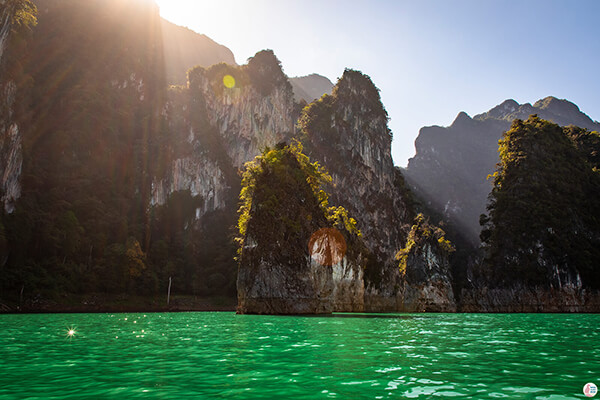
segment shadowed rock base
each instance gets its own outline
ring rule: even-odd
[[[472,290],[463,290],[458,312],[497,312],[502,313],[519,312],[528,313],[547,312],[551,313],[560,312],[592,312],[596,313],[600,311],[600,293],[579,289],[564,287],[560,289],[511,288],[493,289],[484,288]]]
[[[364,284],[362,267],[355,263],[349,263],[347,256],[332,266],[323,266],[308,257],[305,266],[287,267],[271,265],[263,262],[251,269],[247,268],[240,269],[238,276],[238,303],[237,312],[241,314],[323,314],[335,312],[361,312],[365,310],[364,303]]]

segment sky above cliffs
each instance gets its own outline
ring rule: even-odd
[[[346,67],[357,69],[369,75],[381,91],[381,97],[390,117],[390,126],[394,135],[392,154],[396,165],[405,166],[414,153],[414,141],[421,127],[433,125],[449,126],[460,111],[473,115],[486,111],[510,97],[521,103],[533,102],[550,95],[572,101],[594,120],[600,119],[600,73],[600,35],[597,28],[600,5],[598,0],[455,0],[404,1],[398,0],[297,0],[157,0],[164,18],[204,34],[231,49],[240,65],[261,49],[272,49],[281,61],[285,72],[289,77],[320,73],[335,83]]]

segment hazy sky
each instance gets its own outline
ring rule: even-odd
[[[511,97],[520,103],[532,102],[550,95],[571,100],[594,120],[600,119],[600,0],[396,0],[345,1],[333,0],[157,0],[164,18],[204,34],[231,49],[239,65],[262,49],[273,49],[289,77],[318,73],[327,76],[334,84],[346,67],[357,69],[370,76],[381,92],[382,99],[391,119],[389,124],[394,134],[392,153],[396,165],[405,166],[414,153],[414,141],[421,127],[432,125],[448,126],[461,110],[472,116],[485,111]]]

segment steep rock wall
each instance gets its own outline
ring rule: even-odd
[[[251,161],[263,149],[268,146],[273,146],[279,142],[290,138],[294,131],[294,110],[293,96],[289,87],[285,86],[277,86],[267,95],[262,94],[250,85],[240,88],[235,88],[224,90],[222,95],[216,95],[210,88],[209,82],[197,82],[203,89],[206,100],[208,116],[210,124],[217,127],[225,148],[234,167],[239,168],[246,162]]]
[[[359,237],[342,226],[332,227],[339,224],[328,215],[320,188],[310,177],[313,166],[302,153],[292,146],[280,147],[266,152],[255,160],[244,174],[240,225],[241,243],[237,284],[239,313],[276,314],[309,314],[330,313],[334,311],[364,311],[364,287],[363,272],[365,260],[364,247]]]
[[[21,192],[20,179],[22,164],[22,139],[19,127],[15,119],[14,110],[17,92],[16,83],[5,74],[6,64],[15,60],[7,60],[5,55],[11,32],[11,15],[9,8],[5,6],[6,1],[2,0],[0,4],[0,115],[0,200],[6,212],[10,213],[14,211],[14,203],[20,196]]]
[[[337,263],[330,266],[320,264],[308,255],[302,264],[295,263],[291,265],[274,261],[268,257],[261,257],[257,255],[255,264],[240,269],[238,275],[238,313],[274,314],[319,314],[335,312],[364,312],[364,286],[362,272],[362,266],[356,261],[345,257]],[[249,253],[245,257],[253,257]],[[248,238],[251,243],[253,238]]]
[[[21,191],[20,179],[23,159],[22,156],[22,139],[19,127],[14,118],[12,109],[14,105],[16,90],[15,82],[9,81],[7,82],[0,82],[0,91],[3,95],[0,101],[0,108],[2,109],[0,121],[0,199],[6,212],[11,214],[14,210],[16,200],[20,197]]]
[[[171,137],[172,155],[171,164],[166,175],[153,182],[152,204],[164,204],[170,194],[180,190],[188,190],[204,199],[205,208],[197,215],[198,219],[207,212],[227,207],[227,200],[238,195],[231,192],[240,184],[237,170],[260,153],[264,148],[272,146],[291,137],[295,129],[293,94],[289,85],[276,85],[267,93],[262,92],[249,79],[243,67],[226,66],[222,64],[210,69],[196,68],[190,73],[188,88],[177,89],[164,108],[163,114],[168,123]],[[238,76],[238,82],[232,87],[224,87],[223,78],[230,73]],[[271,54],[277,64],[276,57]]]

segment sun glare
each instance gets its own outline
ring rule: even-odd
[[[71,339],[72,338],[75,336],[76,332],[77,331],[73,328],[68,328],[67,333],[67,338]]]

